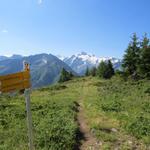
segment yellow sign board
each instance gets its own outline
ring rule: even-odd
[[[16,90],[20,90],[28,88],[30,88],[31,84],[30,86],[30,72],[28,71],[24,71],[16,73],[3,76],[0,76],[0,90],[2,93],[11,92]]]
[[[28,63],[24,61],[24,71],[16,73],[3,76],[0,76],[0,93],[4,93],[11,92],[19,90],[23,90],[24,92],[26,102],[27,118],[28,133],[29,141],[29,149],[32,150],[34,149],[33,139],[32,130],[32,121],[30,103],[30,86],[31,88],[30,79],[30,68],[29,63]]]

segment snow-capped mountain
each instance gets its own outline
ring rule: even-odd
[[[91,68],[95,66],[97,67],[101,61],[106,61],[111,60],[112,63],[114,67],[114,69],[119,69],[121,65],[121,59],[119,59],[112,57],[97,57],[94,55],[88,54],[84,52],[81,52],[81,53],[74,55],[70,56],[72,57],[67,57],[62,60],[68,65],[76,72],[81,75],[83,75],[85,72],[88,66],[88,68]]]
[[[51,54],[38,54],[36,55],[32,55],[24,57],[23,57],[19,55],[14,55],[11,57],[6,58],[7,59],[0,60],[0,75],[4,75],[18,72],[22,71],[23,65],[23,61],[25,60],[30,63],[31,73],[32,87],[40,87],[45,86],[56,82],[60,79],[59,78],[62,68],[65,68],[68,72],[72,72],[75,75],[77,75],[68,65],[59,59],[55,56]],[[2,58],[1,56],[0,58]],[[2,57],[4,58],[6,57]]]
[[[56,56],[56,57],[63,61],[66,57],[65,56],[57,55]]]
[[[9,57],[7,56],[0,56],[0,61],[8,59],[21,59],[23,56],[15,54]]]

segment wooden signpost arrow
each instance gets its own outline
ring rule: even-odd
[[[29,143],[29,150],[34,150],[33,142],[32,125],[32,120],[30,98],[31,89],[30,91],[31,84],[30,81],[30,67],[28,63],[26,62],[24,62],[24,70],[21,72],[16,73],[3,76],[0,76],[0,93],[8,93],[17,91],[24,90],[24,93],[26,102],[27,118],[28,133]]]
[[[12,91],[20,90],[28,88],[30,88],[30,72],[28,71],[25,71],[17,73],[4,76],[0,76],[0,91],[3,93],[14,92]]]

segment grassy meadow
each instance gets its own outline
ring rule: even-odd
[[[78,128],[77,124],[75,120],[77,111],[77,106],[76,102],[81,93],[80,94],[81,88],[80,83],[68,82],[69,83],[51,86],[36,90],[33,91],[31,97],[32,113],[33,123],[34,141],[35,149],[38,150],[57,150],[61,149],[68,150],[74,149],[73,148],[76,143],[76,133],[78,132]],[[0,114],[1,118],[0,119],[0,150],[27,150],[28,148],[27,129],[26,124],[26,120],[25,103],[24,96],[19,96],[19,95],[11,97],[8,95],[4,95],[0,97]]]
[[[150,149],[150,81],[146,80],[142,80],[137,82],[131,81],[126,82],[117,77],[115,77],[110,80],[100,80],[96,78],[86,79],[87,81],[85,84],[84,89],[82,105],[83,105],[86,115],[87,121],[93,133],[102,143],[102,149],[108,149],[112,150],[116,148],[123,150],[130,150],[134,149],[143,150]]]
[[[106,80],[90,77],[84,78],[77,78],[62,84],[57,84],[32,91],[31,98],[32,112],[33,124],[34,140],[35,150],[73,150],[76,143],[76,139],[79,128],[76,120],[78,104],[82,106],[84,110],[86,121],[92,132],[100,142],[101,148],[103,150],[112,150],[116,148],[120,150],[133,150],[131,149],[145,150],[149,149],[150,143],[150,81],[146,80],[136,81],[138,82],[128,81],[123,81],[118,77],[114,77],[110,80]],[[13,96],[5,95],[0,95],[0,150],[28,150],[28,143],[26,121],[25,101],[23,95],[17,95]]]

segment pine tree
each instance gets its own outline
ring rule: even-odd
[[[88,66],[85,73],[85,76],[89,76],[90,74]]]
[[[140,52],[139,42],[137,37],[136,34],[133,34],[132,40],[129,45],[124,56],[123,61],[123,67],[125,72],[132,76],[136,76],[137,72],[137,66],[139,62]]]
[[[144,48],[148,48],[146,47],[150,46],[149,43],[150,42],[148,38],[146,32],[143,37],[142,42],[140,44],[142,49]]]
[[[149,39],[148,39],[146,34],[145,34],[141,43],[140,60],[138,68],[139,68],[139,72],[140,76],[144,78],[149,78],[150,80],[150,43]]]
[[[92,77],[96,76],[97,69],[98,68],[94,67],[90,70],[90,75],[94,76]]]
[[[59,82],[63,82],[67,81],[71,79],[71,76],[69,72],[68,72],[63,68],[61,72],[61,73],[60,77]]]
[[[113,66],[110,60],[107,62],[102,61],[99,65],[97,70],[97,74],[98,76],[106,79],[110,79],[114,74],[114,71]]]
[[[71,78],[74,77],[73,73],[71,72],[69,72],[69,75]]]
[[[110,60],[109,60],[107,65],[108,65],[107,69],[108,67],[107,73],[108,71],[108,78],[111,78],[115,73],[113,66]]]
[[[98,77],[100,77],[104,78],[105,76],[104,72],[106,72],[106,65],[104,61],[100,62],[100,63],[98,67],[97,72]]]
[[[98,76],[103,78],[107,78],[107,65],[103,60],[99,65],[97,70],[97,74]]]

